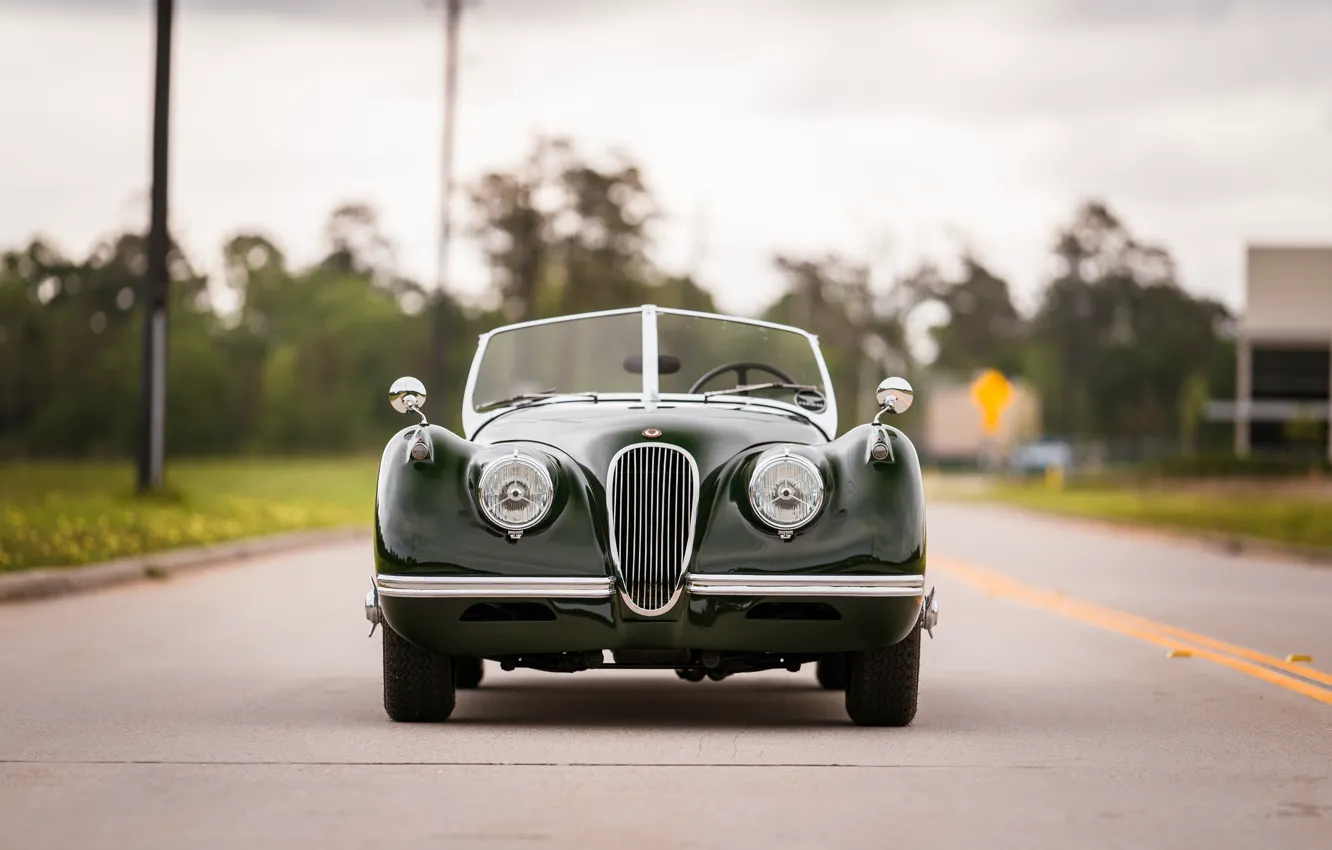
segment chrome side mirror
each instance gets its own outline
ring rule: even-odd
[[[399,413],[416,412],[425,423],[425,417],[421,412],[426,396],[425,386],[418,380],[412,377],[401,377],[394,382],[390,389],[390,401],[393,408]]]
[[[914,394],[910,383],[900,377],[890,377],[880,383],[876,392],[876,400],[881,409],[874,419],[874,424],[878,424],[880,416],[885,413],[900,414],[906,411],[911,406]]]

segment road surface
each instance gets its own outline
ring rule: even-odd
[[[1200,546],[983,507],[939,504],[931,507],[931,582],[938,584],[942,619],[934,641],[924,641],[920,715],[907,729],[861,729],[847,724],[839,695],[818,690],[810,668],[686,684],[669,672],[503,673],[490,664],[482,690],[461,693],[454,720],[439,726],[392,725],[380,708],[379,637],[368,640],[360,606],[370,573],[368,543],[310,550],[80,597],[0,607],[0,846],[11,848],[673,847],[1332,848],[1332,675],[1332,599],[1332,569],[1220,554]],[[1312,654],[1314,666],[1284,662],[1293,653]]]

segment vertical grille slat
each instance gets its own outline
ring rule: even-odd
[[[661,536],[651,533],[662,526],[660,516],[663,505],[663,500],[652,498],[651,489],[652,482],[662,482],[663,463],[662,452],[658,447],[650,450],[649,474],[645,479],[646,501],[651,507],[649,512],[651,520],[647,527],[649,531],[649,538],[650,568],[645,593],[651,608],[658,608],[661,604],[660,594],[662,577]]]
[[[671,445],[640,444],[623,449],[612,461],[608,477],[612,553],[626,599],[641,612],[654,613],[666,610],[672,603],[691,553],[698,485],[696,468],[691,457],[683,450]]]

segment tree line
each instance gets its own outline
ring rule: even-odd
[[[590,158],[565,139],[540,139],[521,163],[482,177],[467,188],[469,237],[477,241],[491,270],[491,297],[480,305],[432,291],[394,270],[390,241],[367,205],[350,204],[333,211],[326,225],[326,255],[315,264],[297,268],[264,233],[240,233],[222,246],[222,279],[210,283],[178,245],[172,249],[167,412],[169,454],[177,456],[280,453],[325,454],[373,450],[402,422],[385,402],[386,387],[399,374],[430,376],[432,420],[458,427],[458,402],[478,333],[512,321],[648,303],[714,312],[711,292],[688,275],[670,274],[652,260],[652,232],[659,213],[641,167],[626,158]],[[774,257],[783,284],[780,296],[760,312],[762,318],[801,326],[819,334],[849,428],[867,403],[886,363],[923,387],[991,366],[1028,383],[1041,395],[1046,433],[1083,440],[1163,440],[1187,449],[1197,433],[1201,401],[1233,391],[1233,352],[1227,338],[1228,310],[1181,287],[1167,249],[1141,240],[1102,202],[1084,202],[1050,242],[1059,271],[1044,283],[1036,312],[1026,316],[1014,306],[1009,284],[975,256],[962,256],[961,275],[944,275],[937,264],[925,264],[880,287],[873,261],[838,254]],[[40,237],[0,255],[0,457],[130,456],[135,448],[141,368],[140,288],[146,266],[143,235],[121,232],[75,259]],[[906,337],[909,317],[927,304],[942,305],[945,319],[932,330],[939,354],[932,363],[916,363]],[[443,329],[442,360],[431,368],[431,321]]]

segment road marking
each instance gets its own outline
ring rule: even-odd
[[[1297,664],[1244,647],[1093,603],[1071,598],[1064,593],[1027,584],[997,572],[957,560],[935,557],[930,560],[931,566],[957,577],[991,597],[1005,598],[1156,645],[1174,653],[1187,653],[1325,703],[1332,706],[1332,675],[1303,664]]]

